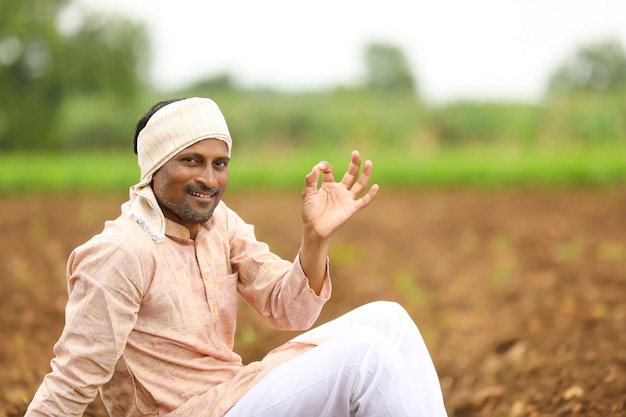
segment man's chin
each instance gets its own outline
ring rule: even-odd
[[[209,209],[209,207],[192,208],[189,204],[183,209],[179,210],[177,214],[182,221],[191,223],[196,224],[201,224],[205,223],[210,220],[213,216],[215,209],[217,205],[212,205]]]
[[[218,199],[207,201],[193,201],[188,204],[188,209],[193,212],[195,216],[200,217],[207,217],[205,216],[211,217],[214,211],[218,205],[219,201]]]
[[[194,218],[185,219],[188,221],[192,223],[201,224],[205,223],[210,220],[213,216],[214,210],[211,210],[211,212],[206,214],[201,214],[199,213],[192,217]]]

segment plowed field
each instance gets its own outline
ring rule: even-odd
[[[402,302],[420,327],[436,363],[450,416],[626,416],[626,191],[618,189],[590,190],[501,190],[389,191],[382,189],[374,204],[358,214],[334,239],[331,254],[331,273],[335,290],[319,321],[325,321],[369,300],[386,299]],[[62,330],[66,297],[65,261],[73,248],[101,230],[104,220],[117,216],[123,195],[25,196],[1,196],[0,206],[0,416],[21,416],[49,367],[53,345]],[[267,242],[275,252],[289,259],[294,258],[300,238],[298,193],[261,192],[240,194],[229,191],[224,201],[255,227],[258,238]],[[294,335],[269,330],[242,306],[237,350],[248,360],[253,360]],[[98,400],[88,408],[86,416],[106,416]]]

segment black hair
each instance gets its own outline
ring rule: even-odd
[[[183,100],[185,98],[174,98],[162,101],[161,101],[153,105],[141,118],[137,123],[136,128],[134,139],[134,153],[137,154],[137,143],[138,137],[140,133],[147,124],[150,118],[159,110],[167,105],[177,101]]]

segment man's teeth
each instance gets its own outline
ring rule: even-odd
[[[208,198],[212,197],[212,193],[211,195],[207,194],[203,194],[195,192],[193,192],[189,193],[197,197],[204,198]]]

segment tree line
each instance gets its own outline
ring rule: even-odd
[[[420,100],[418,77],[412,74],[402,49],[386,43],[370,43],[362,55],[367,77],[360,87],[339,87],[326,92],[286,95],[267,90],[241,90],[227,73],[203,80],[169,95],[198,95],[219,96],[236,132],[251,141],[281,141],[292,146],[335,140],[344,136],[366,141],[412,141],[430,138],[449,146],[470,141],[512,140],[547,143],[557,140],[601,141],[625,139],[626,134],[626,53],[620,41],[608,39],[579,47],[548,79],[545,98],[536,104],[458,102],[435,108]],[[72,6],[71,0],[22,0],[0,2],[0,151],[126,148],[132,133],[129,129],[158,94],[142,77],[148,67],[151,50],[146,30],[142,25],[122,17],[87,12]]]

